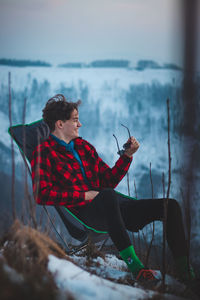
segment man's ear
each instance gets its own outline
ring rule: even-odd
[[[57,120],[55,123],[55,128],[62,129],[63,127],[63,121],[61,120]]]

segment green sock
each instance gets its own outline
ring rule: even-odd
[[[195,279],[195,274],[193,269],[191,265],[189,265],[189,271],[188,268],[188,261],[187,256],[182,256],[175,259],[175,264],[176,268],[179,278],[183,280],[183,281],[188,280]]]
[[[120,250],[120,254],[122,258],[126,263],[131,272],[136,276],[138,273],[140,269],[144,268],[144,266],[139,259],[136,254],[134,249],[132,245],[127,248],[121,251]]]

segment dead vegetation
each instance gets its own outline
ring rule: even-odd
[[[84,248],[79,255],[81,256],[85,256],[86,258],[86,265],[87,267],[91,267],[94,264],[93,259],[97,258],[98,257],[103,257],[101,258],[105,259],[105,255],[102,251],[98,250],[97,246],[89,239],[86,248],[85,246],[85,250]]]
[[[0,290],[0,300],[27,299],[31,300],[34,299],[58,299],[58,290],[55,284],[53,277],[47,269],[48,255],[52,254],[60,258],[68,258],[62,249],[52,240],[44,234],[30,227],[22,225],[17,219],[13,224],[8,233],[1,239],[1,253],[4,254],[0,256],[0,280],[1,284],[4,288]],[[74,299],[70,294],[66,294],[66,299]]]
[[[46,235],[28,226],[23,226],[17,219],[13,224],[8,233],[4,237],[5,242],[3,246],[4,251],[3,253],[9,262],[12,257],[16,257],[14,264],[16,265],[12,267],[18,268],[18,264],[21,270],[23,264],[25,269],[30,268],[36,263],[42,267],[46,267],[48,259],[48,255],[52,254],[60,258],[66,257],[65,252],[52,240]],[[26,259],[30,262],[27,264]]]

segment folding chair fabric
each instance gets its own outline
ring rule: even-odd
[[[50,131],[48,126],[41,118],[41,120],[28,124],[24,125],[22,124],[10,127],[8,131],[13,138],[20,149],[25,155],[29,162],[31,161],[32,152],[36,146],[49,137]]]

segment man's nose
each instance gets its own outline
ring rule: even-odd
[[[79,122],[81,121],[78,122],[78,127],[81,127],[83,125]]]

